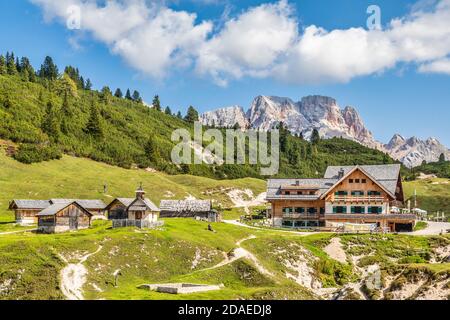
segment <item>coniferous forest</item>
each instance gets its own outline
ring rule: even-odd
[[[111,88],[94,83],[74,66],[66,66],[62,69],[56,65],[51,57],[45,57],[40,67],[35,69],[27,57],[18,57],[11,53],[0,55],[0,139],[13,141],[18,147],[14,155],[16,160],[26,163],[32,163],[61,158],[63,154],[87,158],[127,168],[136,167],[145,168],[150,167],[169,174],[190,174],[218,178],[260,177],[259,165],[176,165],[171,162],[170,154],[175,143],[171,141],[171,135],[174,129],[183,128],[193,132],[193,122],[198,119],[198,111],[186,101],[187,111],[185,116],[179,110],[186,106],[164,106],[160,96],[156,95],[152,98],[151,106],[144,103],[145,98],[138,91],[128,88]],[[370,149],[355,142],[339,138],[321,139],[319,133],[315,132],[311,141],[306,141],[300,136],[293,136],[280,123],[280,177],[320,177],[328,165],[367,164],[394,163],[393,159],[379,151]],[[204,146],[210,143],[205,141]]]

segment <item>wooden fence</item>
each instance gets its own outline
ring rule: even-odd
[[[112,220],[112,227],[115,228],[131,227],[144,228],[155,228],[160,227],[164,225],[164,221],[151,222],[144,220],[136,220],[122,219],[118,219],[116,220]]]

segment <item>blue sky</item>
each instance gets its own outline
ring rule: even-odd
[[[76,31],[66,29],[63,9],[52,7],[51,1],[0,0],[0,52],[12,51],[21,56],[28,56],[37,68],[46,55],[51,55],[62,70],[65,65],[77,65],[83,75],[90,78],[97,89],[103,86],[138,89],[146,101],[151,101],[154,94],[159,94],[163,104],[184,112],[189,105],[194,105],[200,111],[238,104],[248,108],[253,98],[259,94],[285,96],[298,100],[305,95],[318,94],[335,97],[340,106],[352,105],[358,109],[368,127],[380,141],[387,142],[394,133],[423,138],[435,136],[448,146],[450,142],[450,132],[447,128],[450,117],[450,75],[445,65],[450,48],[438,48],[437,52],[413,55],[414,51],[421,52],[421,48],[401,48],[389,49],[385,55],[393,55],[384,61],[384,53],[371,52],[368,64],[354,63],[350,60],[366,59],[367,53],[359,53],[357,45],[353,47],[351,28],[366,29],[367,7],[376,3],[381,9],[383,29],[389,29],[389,22],[396,17],[405,17],[418,8],[427,11],[435,6],[437,1],[423,0],[419,2],[406,0],[388,1],[342,0],[302,0],[283,3],[251,0],[231,1],[212,0],[166,1],[158,7],[171,8],[171,13],[196,13],[196,19],[182,31],[169,36],[177,39],[170,57],[149,57],[159,47],[140,43],[131,51],[125,46],[116,47],[126,37],[127,44],[141,41],[147,34],[141,35],[128,30],[115,38],[100,26],[86,20],[89,25]],[[239,44],[239,39],[227,37],[224,30],[240,30],[256,20],[255,14],[274,14],[274,22],[287,30],[273,39],[277,46],[264,43],[253,56]],[[293,56],[295,46],[303,48],[310,44],[298,44],[306,28],[312,25],[325,28],[324,46],[330,49],[330,56],[314,59],[312,65],[298,64],[285,56]],[[346,45],[350,57],[340,65],[339,61],[348,58],[332,54],[337,42]],[[421,38],[426,47],[434,48],[447,41],[447,34],[443,32],[437,45]],[[411,34],[399,26],[387,36],[389,41],[400,34]],[[434,72],[419,72],[420,67],[434,61],[439,68],[426,69]],[[340,39],[334,40],[332,30],[346,30]],[[154,61],[158,68],[148,68],[148,61]],[[187,40],[183,35],[190,32],[194,35]],[[139,25],[139,18],[130,16]],[[141,0],[129,0],[132,5]],[[315,69],[321,77],[315,79]],[[287,72],[278,74],[284,67]],[[234,25],[228,25],[231,21],[238,22]],[[356,35],[367,36],[359,31]],[[186,42],[184,47],[177,44]],[[298,60],[305,59],[300,54]],[[166,58],[168,63],[160,62]],[[313,39],[319,39],[316,33]],[[327,63],[336,60],[332,65]],[[266,51],[264,45],[269,45]]]

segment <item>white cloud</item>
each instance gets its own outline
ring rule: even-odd
[[[144,0],[109,0],[102,6],[95,0],[30,0],[43,8],[47,19],[57,18],[67,20],[67,6],[78,5],[82,12],[82,30],[89,32],[97,39],[108,45],[113,53],[121,55],[131,66],[153,77],[163,77],[171,70],[194,65],[197,73],[202,76],[211,76],[218,85],[226,85],[229,81],[244,77],[275,78],[281,81],[297,83],[347,82],[356,77],[370,75],[394,68],[398,63],[408,63],[418,66],[418,72],[432,72],[449,73],[450,37],[450,0],[423,0],[413,7],[413,11],[408,16],[392,20],[384,30],[369,31],[363,28],[336,29],[328,31],[312,24],[301,29],[291,7],[286,0],[250,8],[215,28],[211,21],[196,22],[196,15],[183,11],[175,11],[166,7],[163,0],[157,5]]]
[[[438,60],[428,63],[424,64],[419,67],[419,71],[423,73],[437,73],[446,74],[450,75],[450,59],[446,58],[444,59]]]

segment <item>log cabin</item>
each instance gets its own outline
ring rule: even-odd
[[[113,220],[113,228],[122,227],[133,226],[141,228],[152,227],[162,223],[158,221],[160,210],[152,201],[145,197],[145,192],[141,185],[136,192],[136,198],[116,198],[105,208],[108,212],[108,219]]]
[[[215,210],[212,209],[212,204],[210,200],[161,200],[160,205],[160,217],[165,218],[188,217],[203,220],[210,222],[220,222],[221,218],[220,214]]]
[[[89,228],[91,225],[92,213],[86,209],[77,202],[67,203],[66,201],[61,203],[53,204],[43,210],[37,214],[38,222],[38,232],[43,233],[59,233],[68,231],[72,231]]]
[[[412,214],[400,214],[394,208],[404,205],[404,196],[399,164],[392,165],[354,166],[331,166],[327,168],[324,178],[316,179],[268,179],[267,199],[271,206],[272,225],[277,227],[300,228],[329,227],[347,224],[369,224],[374,225],[381,230],[394,232],[399,231],[412,231],[415,225],[416,216]]]
[[[13,210],[15,213],[15,219],[17,224],[26,225],[35,224],[38,222],[38,218],[37,214],[46,208],[52,205],[57,204],[67,204],[71,203],[76,202],[86,209],[94,216],[100,216],[104,217],[106,210],[105,211],[106,204],[101,200],[72,199],[52,199],[48,200],[12,200],[9,205],[9,210]]]

